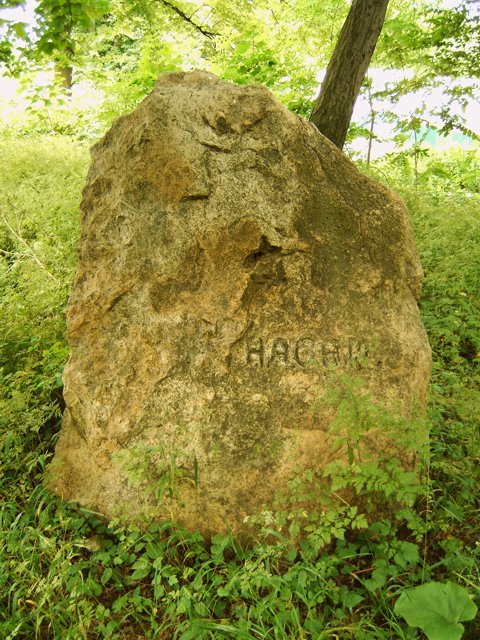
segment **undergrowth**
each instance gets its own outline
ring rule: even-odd
[[[279,499],[277,512],[264,520],[264,537],[251,549],[242,548],[231,535],[217,535],[210,544],[168,522],[140,531],[105,522],[91,512],[63,503],[42,488],[43,471],[53,452],[62,412],[61,373],[67,354],[64,333],[64,309],[74,272],[78,206],[88,160],[85,146],[62,139],[11,140],[0,142],[0,397],[0,528],[0,637],[7,639],[199,639],[383,639],[476,640],[480,635],[474,602],[480,603],[479,546],[480,451],[479,435],[480,337],[480,206],[474,156],[459,155],[427,161],[414,189],[409,162],[392,159],[369,169],[402,193],[410,209],[426,277],[420,310],[433,348],[434,362],[429,407],[430,451],[423,484],[388,461],[367,467],[356,465],[355,450],[362,437],[350,443],[353,455],[346,466],[327,469],[336,490],[350,489],[366,499],[360,511],[341,501],[316,520],[300,510],[302,494],[310,498],[324,479],[309,472],[293,480],[292,495],[300,496],[296,506]],[[372,493],[394,508],[372,523],[367,498]],[[332,400],[343,420],[350,419],[346,381]],[[365,415],[378,424],[386,417],[365,407]],[[309,533],[301,545],[292,544],[301,526]]]

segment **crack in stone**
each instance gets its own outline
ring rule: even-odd
[[[282,247],[273,245],[269,242],[268,238],[263,234],[260,239],[260,243],[258,248],[245,257],[243,264],[245,267],[250,268],[254,267],[259,261],[265,258],[270,255],[275,254],[281,253]]]

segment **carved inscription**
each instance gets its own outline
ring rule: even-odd
[[[368,345],[360,339],[348,338],[343,340],[335,339],[326,340],[321,342],[307,337],[295,339],[287,339],[282,337],[270,338],[259,337],[255,339],[251,339],[246,341],[245,364],[253,366],[262,367],[287,366],[297,366],[302,367],[320,365],[326,366],[333,365],[347,366],[357,368],[364,366],[368,357]]]

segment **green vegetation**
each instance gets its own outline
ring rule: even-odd
[[[444,584],[434,583],[428,583],[402,592],[395,606],[395,612],[403,616],[411,627],[420,627],[429,639],[442,638],[460,639],[465,628],[459,621],[474,619],[477,609],[468,596],[465,590],[456,584],[449,582]]]
[[[474,152],[458,152],[422,160],[416,188],[412,159],[396,155],[369,166],[369,171],[401,192],[410,207],[426,276],[421,308],[435,357],[429,407],[430,457],[425,459],[423,484],[383,461],[368,467],[355,467],[355,452],[362,440],[361,430],[350,443],[352,465],[326,470],[338,489],[348,488],[364,499],[372,492],[396,509],[368,525],[368,499],[357,509],[338,503],[321,518],[298,518],[302,498],[311,498],[322,479],[309,475],[294,481],[293,492],[301,501],[293,505],[279,499],[279,511],[264,520],[265,538],[250,550],[243,549],[231,536],[216,536],[210,545],[170,523],[151,526],[148,531],[128,530],[51,496],[41,485],[44,468],[51,457],[61,417],[61,373],[67,354],[64,332],[64,309],[74,270],[79,200],[88,161],[86,145],[63,138],[4,139],[0,146],[1,203],[0,208],[0,325],[5,328],[1,335],[0,457],[0,637],[9,639],[172,638],[312,639],[324,638],[474,640],[480,633],[475,604],[480,602],[479,538],[480,452],[480,342],[480,238],[478,182],[479,158]],[[363,422],[380,424],[387,417],[366,402],[354,415],[350,409],[351,381],[342,380],[330,400],[337,408],[336,432],[361,414]],[[301,525],[309,535],[298,549],[291,544]],[[408,433],[408,424],[393,426]]]
[[[318,88],[318,72],[327,64],[350,3],[345,0],[208,0],[42,0],[36,3],[37,23],[31,26],[2,10],[24,4],[15,0],[0,1],[0,64],[20,80],[25,109],[1,119],[0,143],[0,639],[21,640],[172,640],[347,640],[477,640],[480,636],[480,215],[480,156],[463,110],[479,92],[480,22],[473,1],[459,0],[455,8],[442,9],[440,0],[391,0],[372,66],[390,71],[387,83],[372,73],[362,88],[370,112],[350,127],[347,148],[362,137],[368,145],[364,170],[400,193],[409,207],[426,278],[420,306],[434,358],[426,425],[430,435],[419,478],[407,472],[389,457],[357,456],[368,447],[365,430],[389,427],[407,443],[412,423],[393,418],[356,393],[356,380],[339,377],[329,398],[336,415],[332,428],[349,453],[347,462],[331,464],[323,475],[308,471],[292,479],[289,495],[279,495],[273,511],[254,516],[262,533],[254,547],[245,550],[231,535],[218,535],[209,543],[169,522],[142,530],[125,528],[51,495],[41,486],[45,468],[53,454],[63,408],[61,374],[67,358],[64,312],[75,269],[79,204],[88,164],[88,143],[104,132],[115,117],[133,108],[151,90],[159,73],[200,67],[239,83],[257,82],[266,85],[293,112],[308,117]],[[438,134],[456,131],[468,136],[473,148],[430,156],[426,144],[433,129]],[[390,122],[397,151],[374,162],[371,153],[385,122]],[[172,498],[179,472],[172,457],[155,489]],[[142,451],[128,463],[132,482],[143,481],[149,452]],[[329,485],[336,492],[324,514],[310,508]],[[383,506],[382,515],[372,519],[371,497]],[[398,108],[404,97],[417,94],[406,111]],[[0,108],[11,108],[0,95]],[[355,495],[355,507],[344,497]]]
[[[26,4],[20,0],[0,1],[0,61],[11,74],[22,78],[24,96],[30,100],[30,129],[87,137],[95,134],[113,117],[131,109],[151,90],[159,73],[203,68],[240,84],[252,82],[264,84],[291,110],[308,118],[319,89],[318,73],[326,67],[351,4],[350,0],[235,0],[42,0],[35,3],[35,24],[29,26],[20,14],[9,14],[1,9]],[[444,0],[390,0],[387,14],[372,61],[372,68],[392,71],[387,83],[372,74],[361,90],[370,107],[370,114],[358,120],[351,132],[373,141],[383,134],[378,126],[382,120],[393,124],[400,140],[414,136],[416,143],[432,129],[445,133],[458,130],[476,139],[462,111],[475,96],[479,88],[480,25],[476,3],[471,0],[457,0],[457,6],[446,8]],[[78,97],[93,88],[104,96],[101,103]],[[405,95],[412,95],[408,108],[395,109]],[[49,71],[49,79],[37,79],[38,71]],[[15,128],[25,132],[25,121],[14,123]]]

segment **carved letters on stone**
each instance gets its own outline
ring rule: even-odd
[[[261,337],[247,340],[245,350],[245,364],[268,368],[274,366],[308,367],[337,365],[357,369],[366,366],[369,351],[366,343],[359,339],[353,338],[341,340],[332,339],[321,342],[310,337],[302,337],[295,339],[280,337],[270,338]]]

